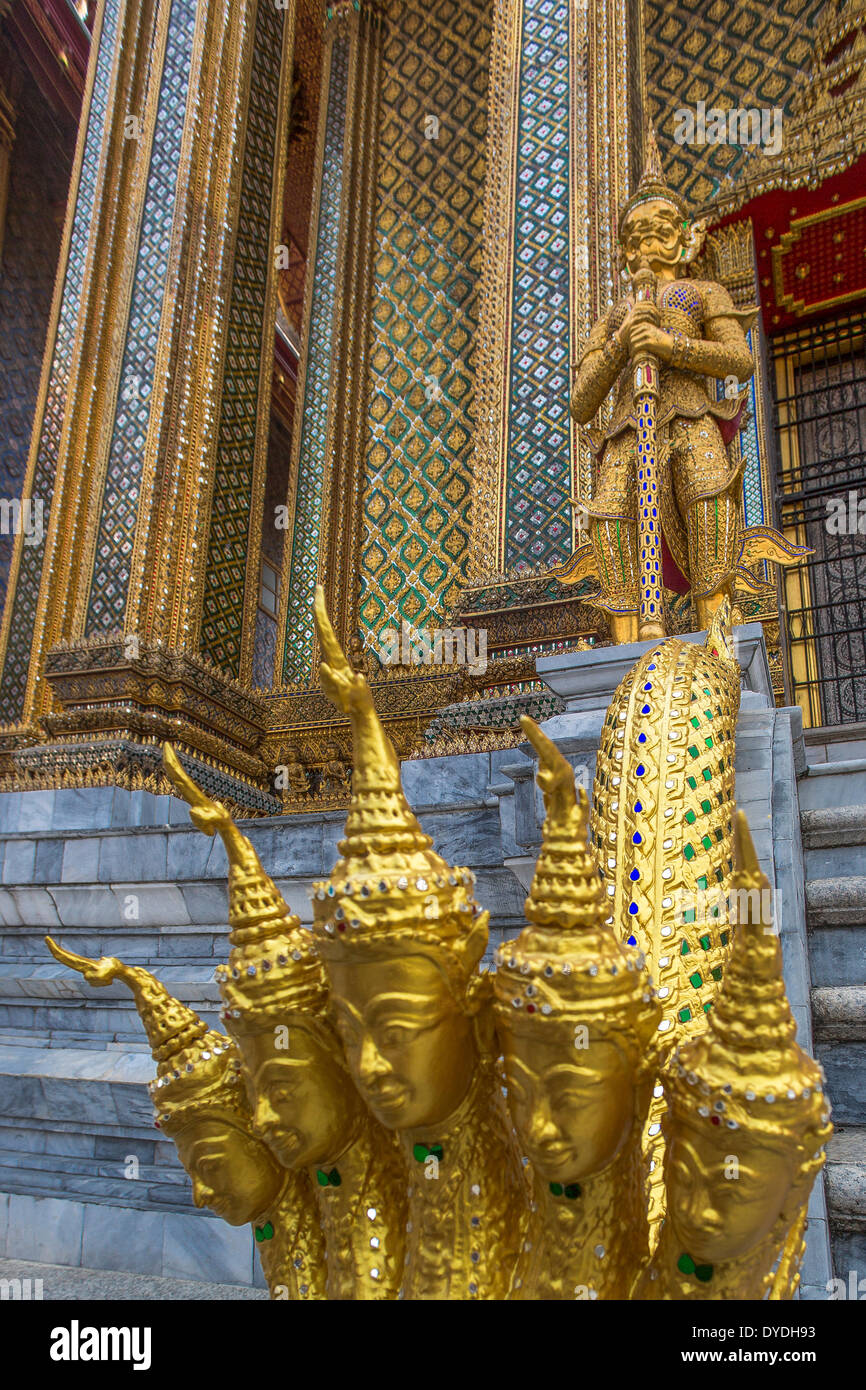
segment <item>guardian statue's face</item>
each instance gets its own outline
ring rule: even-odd
[[[280,1167],[266,1146],[250,1130],[245,1130],[219,1116],[213,1118],[197,1117],[194,1112],[189,1122],[176,1131],[172,1125],[171,1132],[181,1161],[192,1181],[195,1207],[207,1207],[231,1225],[238,1226],[254,1221],[271,1208],[280,1191],[284,1176]]]
[[[384,1126],[396,1130],[435,1128],[453,1113],[467,1094],[478,1055],[471,1021],[460,1008],[435,962],[417,954],[408,956],[371,958],[361,963],[328,962],[337,1024],[352,1074],[367,1105]]]
[[[684,1251],[700,1262],[715,1264],[745,1255],[768,1236],[780,1215],[795,1178],[795,1154],[748,1135],[746,1129],[710,1131],[709,1121],[693,1124],[690,1120],[678,1115],[676,1132],[671,1139],[665,1166],[668,1214]]]
[[[651,199],[638,205],[628,214],[623,225],[621,237],[623,254],[630,272],[633,276],[644,258],[655,275],[661,275],[673,269],[681,259],[686,242],[686,233],[682,218],[672,206],[660,199]]]
[[[292,1169],[334,1162],[350,1142],[358,1110],[358,1100],[345,1069],[339,1063],[333,1050],[312,1031],[291,1021],[284,1026],[240,1036],[237,1041],[243,1056],[246,1083],[253,1113],[254,1128],[283,1166]]]
[[[616,1158],[632,1131],[635,1108],[634,1081],[631,1065],[614,1042],[588,1038],[586,1048],[576,1048],[572,1037],[563,1038],[562,1030],[540,1026],[502,1029],[509,1105],[523,1152],[545,1181],[567,1183],[582,1180],[605,1169]]]

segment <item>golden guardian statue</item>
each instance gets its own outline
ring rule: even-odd
[[[589,540],[554,574],[568,585],[594,574],[599,584],[597,603],[608,613],[614,643],[664,637],[664,588],[690,589],[701,630],[725,598],[731,598],[736,574],[754,587],[747,568],[759,558],[788,563],[806,553],[766,526],[742,530],[739,491],[743,463],[730,449],[744,411],[745,387],[755,368],[745,333],[755,322],[757,309],[736,309],[728,291],[717,282],[691,277],[689,268],[704,243],[704,225],[690,222],[684,202],[665,182],[655,135],[650,126],[646,166],[638,186],[619,214],[620,263],[630,289],[591,330],[577,364],[570,414],[586,427],[611,395],[613,408],[607,426],[585,431],[597,467],[592,499],[583,498],[589,521]]]

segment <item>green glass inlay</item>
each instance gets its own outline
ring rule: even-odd
[[[704,768],[702,774],[705,781],[709,782],[712,777],[712,771],[708,768]]]
[[[692,1016],[691,1011],[689,1007],[685,1007],[678,1012],[678,1019],[684,1023],[690,1020]]]
[[[702,988],[703,983],[702,975],[696,971],[689,977],[691,985],[696,989]]]
[[[711,811],[711,804],[708,799],[704,799],[701,803],[701,808],[705,814],[709,814]]]
[[[712,1000],[703,1005],[703,1011],[708,1014],[712,1007]]]
[[[687,861],[691,861],[695,855],[695,850],[689,842],[684,848],[684,855]]]
[[[705,849],[710,850],[712,843],[711,839],[709,835],[702,836],[702,844]]]
[[[729,937],[727,931],[722,931],[720,938],[720,942],[722,946],[727,946]]]
[[[711,944],[711,940],[709,935],[704,935],[699,938],[701,947],[707,952],[710,948]]]
[[[711,972],[712,978],[716,981],[720,981],[722,977],[722,967],[714,967]]]
[[[695,909],[684,909],[683,918],[684,923],[693,923],[695,920]]]
[[[694,790],[696,789],[696,781],[694,777],[688,775],[687,782],[691,789]]]
[[[685,817],[686,822],[690,825],[694,824],[696,820],[696,816],[694,811],[690,810],[686,812]]]
[[[690,721],[692,725],[695,729],[699,728],[700,721],[697,716],[693,716]]]
[[[707,749],[712,749],[714,746],[713,736],[711,735],[705,738],[704,742]]]
[[[696,759],[698,756],[698,751],[697,746],[693,745],[689,747],[688,751],[691,757]]]
[[[706,876],[701,875],[696,881],[698,889],[703,891],[707,891],[708,884]]]

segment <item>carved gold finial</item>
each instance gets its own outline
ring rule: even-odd
[[[621,237],[624,223],[629,214],[639,205],[652,200],[657,200],[665,203],[674,209],[683,220],[687,219],[686,205],[680,197],[668,184],[665,178],[659,149],[653,123],[649,122],[646,128],[646,152],[644,168],[636,189],[621,208],[618,221],[619,232]]]
[[[247,1105],[237,1070],[231,1065],[239,1056],[230,1040],[206,1025],[193,1010],[171,995],[167,988],[146,969],[127,965],[116,958],[104,957],[95,961],[64,949],[49,937],[45,937],[46,945],[59,962],[77,971],[93,986],[102,987],[120,979],[131,990],[157,1066],[157,1079],[150,1088],[163,1128],[169,1130],[172,1121],[181,1122],[195,1105],[228,1107],[241,1113],[247,1112]]]
[[[447,953],[463,983],[475,967],[486,945],[488,916],[472,899],[473,875],[466,869],[455,869],[433,851],[431,838],[423,832],[403,793],[398,759],[373,703],[366,677],[353,669],[343,653],[326,612],[323,589],[317,587],[315,619],[323,654],[320,677],[324,693],[351,718],[355,753],[352,795],[344,839],[338,844],[341,857],[327,881],[313,885],[314,931],[323,956],[353,951],[374,939],[398,946],[404,937],[425,941]]]

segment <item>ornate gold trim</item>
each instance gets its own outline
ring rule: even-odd
[[[782,261],[787,253],[800,239],[804,230],[808,227],[866,207],[866,196],[844,204],[836,205],[792,221],[789,229],[772,248],[774,290],[777,304],[798,317],[862,299],[865,291],[862,286],[848,292],[819,301],[806,303],[805,299],[795,299],[794,295],[784,290]]]

